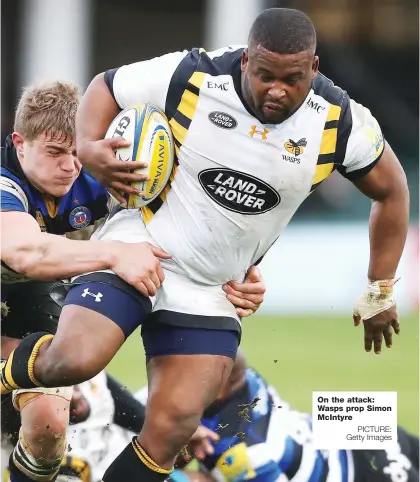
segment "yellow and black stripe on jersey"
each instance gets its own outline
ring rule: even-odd
[[[174,165],[168,182],[160,195],[148,205],[142,208],[142,213],[143,219],[146,224],[150,221],[163,204],[171,188],[171,184],[175,177],[179,165],[177,157],[180,149],[183,144],[194,115],[198,101],[200,92],[200,88],[204,79],[205,73],[195,71],[198,63],[190,53],[180,64],[174,74],[169,87],[168,92],[165,110],[167,116],[171,127],[175,145],[175,156]],[[176,105],[176,109],[172,108]]]
[[[344,160],[348,139],[351,133],[352,121],[349,102],[349,98],[346,92],[336,86],[319,72],[314,82],[313,87],[315,94],[322,96],[330,103],[321,141],[319,154],[310,192],[311,193],[336,169],[340,170]]]
[[[166,199],[178,169],[178,158],[179,151],[185,140],[189,128],[193,119],[198,102],[200,91],[206,72],[198,70],[201,53],[205,53],[203,49],[193,49],[180,63],[173,75],[168,90],[165,108],[165,114],[167,115],[174,139],[175,147],[175,155],[174,166],[171,173],[170,179],[160,195],[148,205],[142,208],[143,221],[147,224],[161,207]]]

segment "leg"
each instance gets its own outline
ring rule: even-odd
[[[21,417],[21,428],[19,434],[19,439],[11,457],[11,475],[15,476],[17,480],[24,480],[47,481],[53,480],[59,469],[66,449],[66,433],[69,422],[69,410],[72,388],[67,387],[59,389],[37,389],[30,392],[20,391],[14,393],[14,406],[19,409]]]
[[[148,362],[148,374],[150,391],[146,411],[146,419],[141,433],[110,467],[104,475],[103,482],[112,482],[120,480],[123,469],[126,482],[159,482],[164,480],[172,470],[176,456],[186,445],[198,426],[204,410],[214,401],[227,381],[234,363],[238,344],[238,331],[184,328],[160,324],[150,323],[143,330],[143,336]]]
[[[150,309],[150,300],[141,296],[138,292],[111,273],[93,273],[77,278],[77,284],[72,286],[66,298],[55,337],[42,333],[37,333],[26,337],[1,368],[2,393],[7,393],[11,389],[44,386],[50,387],[77,384],[92,378],[108,364],[125,340],[143,321]]]

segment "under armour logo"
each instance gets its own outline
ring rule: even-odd
[[[251,128],[251,132],[250,130],[249,134],[252,138],[255,134],[257,134],[261,135],[262,140],[267,140],[267,136],[269,132],[265,127],[263,131],[257,129],[256,125],[252,125]]]
[[[89,292],[89,289],[87,288],[85,288],[84,291],[81,296],[84,297],[88,296],[87,295],[91,296],[95,298],[95,302],[101,302],[101,298],[103,297],[103,294],[99,292],[96,294]]]

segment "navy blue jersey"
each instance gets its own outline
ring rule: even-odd
[[[275,389],[267,384],[263,377],[251,368],[246,368],[246,384],[218,406],[214,405],[206,411],[201,423],[219,434],[221,438],[214,446],[215,452],[204,460],[204,465],[216,480],[239,482],[252,479],[257,482],[353,482],[352,473],[352,462],[350,453],[343,450],[327,452],[316,450],[312,442],[312,421],[310,415],[295,411],[289,404],[280,398]]]
[[[83,169],[68,193],[64,196],[57,199],[38,190],[27,178],[22,170],[10,135],[5,140],[5,146],[1,150],[1,210],[26,212],[35,218],[43,232],[59,235],[68,235],[73,232],[92,229],[93,225],[108,214],[107,202],[110,196],[104,187]],[[2,282],[7,284],[27,281],[27,279],[16,273],[2,263]]]

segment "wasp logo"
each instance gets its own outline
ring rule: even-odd
[[[260,135],[263,141],[267,140],[267,136],[269,132],[270,131],[264,128],[264,130],[257,130],[256,124],[251,126],[251,130],[248,134],[252,137],[256,134]]]
[[[306,138],[303,138],[296,142],[291,139],[284,144],[284,146],[287,151],[295,156],[297,156],[301,155],[304,151],[303,147],[306,147],[307,143],[307,142]]]

